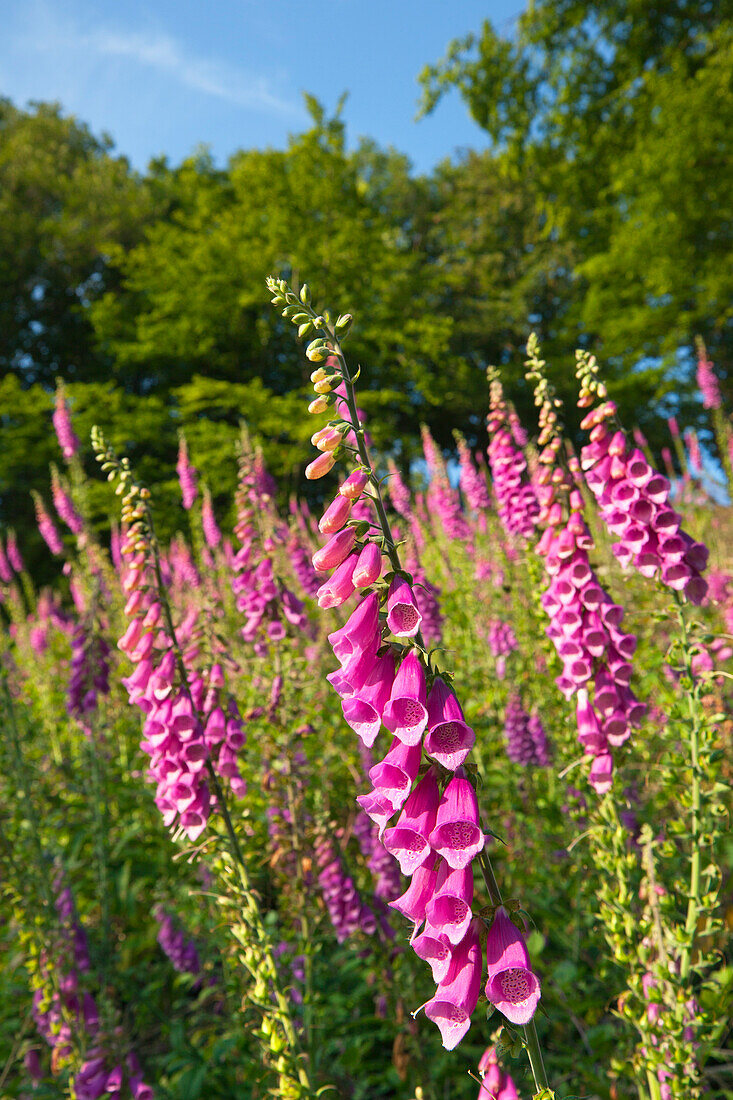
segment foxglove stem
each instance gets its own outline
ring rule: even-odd
[[[699,747],[700,719],[695,674],[692,668],[689,641],[686,624],[679,595],[675,592],[682,643],[682,648],[685,672],[691,684],[687,694],[690,717],[689,743],[690,747],[691,791],[691,842],[690,865],[690,886],[685,931],[687,941],[681,954],[680,963],[680,975],[684,980],[689,973],[693,945],[697,926],[700,897],[700,877],[701,863],[700,840],[700,822],[701,800]]]
[[[535,1082],[535,1086],[538,1091],[549,1088],[547,1076],[534,1020],[533,1019],[523,1026],[527,1055]],[[503,904],[501,894],[488,854],[484,847],[479,857],[479,863],[489,897],[492,905],[499,906]]]
[[[398,574],[402,569],[400,560],[384,505],[378,479],[374,473],[364,437],[364,431],[360,427],[353,384],[341,346],[334,333],[324,326],[323,330],[333,349],[333,353],[339,362],[346,392],[346,401],[356,440],[359,458],[364,469],[368,471],[373,492],[372,498],[385,541],[385,548],[394,571]],[[425,647],[421,632],[418,631],[414,640],[424,649]]]

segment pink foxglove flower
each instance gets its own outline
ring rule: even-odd
[[[475,733],[465,722],[462,709],[454,693],[441,678],[436,677],[427,700],[428,718],[427,727],[428,731],[424,743],[425,752],[449,770],[453,771],[463,763],[475,742]]]
[[[456,946],[461,942],[469,927],[472,917],[471,907],[473,899],[474,884],[472,867],[468,864],[465,868],[453,869],[444,861],[439,864],[434,893],[426,908],[426,916],[432,926],[441,931],[452,945]]]
[[[501,905],[497,910],[487,936],[486,951],[488,975],[485,990],[488,1000],[514,1024],[526,1024],[533,1016],[540,998],[540,983],[531,968],[524,938],[512,921],[506,909]]]
[[[63,543],[58,531],[48,513],[39,495],[34,493],[33,495],[38,528],[40,533],[52,554],[59,555],[63,553]]]
[[[482,850],[486,841],[478,822],[478,806],[475,790],[460,769],[447,785],[438,808],[435,826],[429,837],[430,846],[442,856],[452,869],[464,869]]]
[[[418,633],[422,620],[413,591],[407,581],[400,577],[395,577],[390,586],[387,602],[387,624],[392,633],[397,637],[413,637]]]
[[[352,501],[358,500],[367,484],[369,479],[368,473],[362,469],[357,469],[349,475],[339,488],[338,493]]]
[[[341,606],[355,592],[355,586],[352,579],[354,570],[358,560],[358,555],[352,553],[338,567],[329,579],[321,585],[316,594],[318,604],[322,608],[331,608]]]
[[[703,398],[703,407],[709,409],[717,409],[721,407],[722,401],[719,384],[712,363],[708,358],[704,344],[700,341],[698,345],[697,376],[697,382]]]
[[[398,860],[403,874],[410,875],[428,858],[431,847],[428,838],[435,824],[440,796],[435,771],[431,768],[417,785],[407,800],[395,826],[386,830],[384,837],[384,845]]]
[[[371,586],[381,576],[382,564],[382,554],[380,548],[373,542],[367,542],[361,551],[353,575],[353,582],[357,587],[364,588]]]
[[[333,534],[339,531],[345,524],[348,519],[354,503],[346,496],[339,493],[326,510],[323,515],[318,525],[319,530],[324,534]]]
[[[211,494],[208,488],[204,488],[202,503],[202,512],[201,519],[203,532],[207,545],[212,549],[216,549],[220,544],[222,539],[222,535],[216,520],[214,512]]]
[[[376,593],[370,593],[359,604],[343,627],[327,636],[337,659],[343,663],[350,658],[361,656],[368,649],[377,648],[379,602]]]
[[[369,777],[375,789],[390,801],[395,811],[401,808],[408,796],[412,785],[417,776],[421,758],[421,746],[418,744],[411,746],[406,745],[397,738],[394,738],[390,749],[382,761],[375,764],[369,771]]]
[[[18,574],[24,572],[24,562],[18,546],[15,534],[12,531],[7,535],[6,546],[7,559],[14,571]]]
[[[425,926],[419,935],[415,936],[411,941],[411,945],[418,957],[430,964],[433,980],[438,985],[448,977],[452,959],[451,947],[449,941],[440,929],[434,928],[427,920]]]
[[[309,480],[317,480],[329,473],[335,464],[335,458],[332,452],[328,451],[319,454],[305,469],[305,477]]]
[[[393,683],[390,698],[383,715],[383,721],[386,728],[407,745],[419,745],[428,720],[425,674],[423,663],[412,649],[403,661]]]
[[[382,715],[389,698],[394,676],[394,658],[390,652],[383,656],[376,658],[372,669],[367,679],[354,695],[344,700],[342,706],[344,717],[349,726],[355,731],[366,747],[371,748],[381,728]]]
[[[314,553],[312,561],[314,569],[321,571],[332,569],[341,564],[350,553],[356,540],[357,532],[355,527],[349,527],[342,530],[332,536],[327,544]]]
[[[448,1050],[454,1049],[469,1030],[471,1015],[476,1006],[480,992],[482,965],[479,937],[481,921],[474,917],[464,938],[453,953],[449,970],[445,980],[439,984],[434,996],[424,1007],[426,1016],[434,1022],[440,1030],[444,1048]]]
[[[429,852],[424,862],[414,870],[407,890],[399,897],[389,903],[390,907],[396,909],[415,924],[415,933],[426,917],[426,907],[434,893],[437,873],[436,869],[437,859],[434,853]]]
[[[499,1066],[495,1048],[491,1047],[484,1052],[479,1062],[479,1070],[483,1076],[482,1084],[477,1100],[519,1100],[515,1085],[511,1076]]]

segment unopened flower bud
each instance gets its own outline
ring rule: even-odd
[[[308,406],[308,413],[315,414],[326,411],[329,407],[335,401],[335,397],[331,394],[323,394],[315,398]]]
[[[324,452],[311,462],[305,469],[305,475],[308,480],[315,480],[324,476],[331,470],[335,463],[335,459],[332,452]]]

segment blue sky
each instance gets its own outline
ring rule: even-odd
[[[301,92],[312,92],[332,111],[342,91],[350,94],[343,114],[351,145],[362,134],[409,154],[417,171],[425,171],[460,147],[484,148],[487,142],[455,93],[446,99],[431,117],[416,124],[417,76],[424,64],[440,59],[451,39],[479,29],[483,18],[490,18],[503,33],[510,33],[522,6],[521,0],[318,0],[308,3],[289,0],[65,0],[18,0],[5,8],[0,46],[0,93],[22,107],[31,99],[59,100],[66,111],[87,122],[95,133],[109,132],[118,150],[143,170],[150,158],[164,153],[175,164],[204,142],[221,164],[237,148],[284,146],[288,135],[308,125]]]

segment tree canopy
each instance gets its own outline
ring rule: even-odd
[[[666,399],[690,422],[704,423],[689,369],[694,336],[702,335],[731,395],[730,169],[732,21],[723,5],[703,0],[604,0],[590,9],[582,0],[537,0],[520,19],[513,37],[503,39],[487,21],[479,35],[456,41],[421,77],[426,112],[451,88],[458,88],[472,114],[494,140],[491,150],[444,161],[429,175],[415,175],[406,156],[366,140],[348,149],[341,103],[332,117],[310,96],[311,125],[281,149],[240,150],[222,167],[204,150],[174,166],[163,157],[139,174],[101,137],[51,103],[22,110],[0,99],[0,380],[1,385],[0,520],[33,529],[27,488],[45,489],[53,379],[64,378],[81,420],[100,419],[163,486],[163,526],[174,524],[176,433],[186,429],[194,462],[211,462],[224,492],[230,490],[239,420],[244,418],[265,445],[269,464],[288,491],[304,491],[296,455],[310,428],[304,412],[310,363],[293,353],[289,334],[269,307],[263,280],[272,273],[312,284],[320,307],[355,314],[347,352],[363,369],[363,402],[378,446],[405,464],[418,450],[421,421],[449,448],[454,427],[480,446],[488,400],[485,367],[500,365],[507,394],[527,414],[532,407],[522,373],[528,332],[538,332],[559,393],[572,402],[574,350],[579,344],[599,352],[623,417],[641,423],[656,448],[665,442],[657,420]]]
[[[430,111],[448,89],[457,88],[477,121],[516,170],[533,181],[545,216],[544,235],[570,251],[573,258],[565,328],[629,371],[645,356],[675,357],[701,334],[720,368],[731,373],[731,162],[733,20],[730,5],[704,0],[604,0],[590,6],[582,0],[537,0],[519,17],[513,37],[501,37],[487,20],[480,33],[450,43],[445,58],[422,72],[423,111]]]

